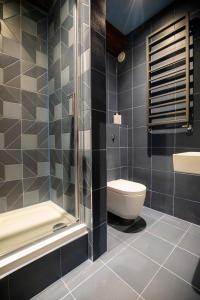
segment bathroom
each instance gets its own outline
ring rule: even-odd
[[[113,0],[1,0],[0,81],[0,229],[0,300],[51,299],[88,299],[151,300],[200,299],[200,93],[199,77],[200,63],[200,4],[193,0],[131,0],[127,1]]]

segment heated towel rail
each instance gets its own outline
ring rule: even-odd
[[[146,46],[147,64],[147,124],[149,129],[155,128],[157,126],[162,126],[179,124],[186,127],[189,127],[190,109],[190,43],[189,20],[189,15],[184,15],[147,36]]]

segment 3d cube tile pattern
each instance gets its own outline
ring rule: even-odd
[[[74,103],[73,94],[75,90],[74,66],[75,62],[74,1],[66,0],[55,2],[48,15],[44,14],[28,1],[14,1],[2,1],[1,6],[2,13],[0,17],[2,26],[0,49],[0,148],[1,154],[0,169],[1,199],[0,212],[25,206],[51,199],[73,214],[75,213],[75,181],[74,140]],[[91,158],[90,154],[91,148],[90,80],[89,5],[83,1],[79,8],[80,12],[81,28],[79,54],[81,58],[81,96],[78,105],[80,112],[79,120],[80,132],[79,154],[82,162],[79,169],[80,173],[82,208],[86,207],[90,210],[91,206],[90,199],[91,175]],[[12,193],[19,193],[12,200]],[[88,225],[90,219],[88,214]]]
[[[50,165],[51,187],[51,197],[53,200],[61,205],[70,213],[75,214],[75,201],[74,199],[75,195],[74,178],[75,174],[74,157],[74,126],[73,93],[75,92],[74,81],[74,66],[75,62],[74,57],[75,49],[74,45],[75,41],[75,36],[74,32],[75,28],[74,21],[74,1],[64,0],[66,1],[56,1],[52,8],[48,17],[48,62],[49,70],[48,74],[49,90],[49,119],[50,123],[49,127],[50,141]]]
[[[48,72],[47,49],[47,16],[34,7],[27,1],[1,1],[1,14],[0,18],[1,26],[0,61],[0,145],[1,152],[0,159],[0,212],[11,210],[49,199],[49,177],[48,138],[48,121],[49,117],[48,108],[48,80],[47,76]]]

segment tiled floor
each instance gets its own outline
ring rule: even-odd
[[[182,220],[161,213],[148,208],[144,207],[142,217],[146,220],[147,226],[145,230],[139,233],[122,233],[108,226],[108,252],[103,255],[99,260],[94,263],[87,261],[35,297],[34,300],[55,300],[59,299],[68,300],[74,299],[81,300],[132,300],[136,299],[145,300],[195,300],[200,299],[200,227]]]

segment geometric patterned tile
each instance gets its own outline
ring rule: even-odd
[[[22,91],[22,118],[28,120],[36,120],[37,118],[37,109],[39,108],[43,108],[47,109],[48,107],[48,97],[44,95],[39,94],[28,91]],[[45,121],[44,119],[43,121]]]
[[[3,53],[0,53],[0,68],[4,68],[7,67],[17,61],[19,60],[15,58],[10,56]]]
[[[48,148],[48,123],[42,122],[38,122],[23,120],[22,123],[23,143],[22,147],[24,148],[22,149],[32,149],[32,147],[37,148]],[[30,137],[30,139],[32,135],[33,137],[33,145],[29,144],[29,138],[27,139],[26,137]]]
[[[26,200],[26,205],[32,205],[33,204],[30,204],[34,202],[34,198],[31,198],[35,196],[39,197],[36,199],[40,202],[46,201],[50,199],[49,196],[49,176],[42,176],[44,177],[40,177],[28,178],[23,180],[24,189],[24,193],[25,193],[27,197]]]
[[[50,185],[51,192],[50,199],[58,205],[62,207],[63,207],[63,180],[54,176],[51,176],[50,182],[51,186]]]
[[[7,149],[20,149],[21,147],[21,121],[12,119],[1,118],[0,121],[0,125],[1,141],[2,148]]]
[[[16,172],[16,174],[9,174],[9,167],[13,166],[13,172],[15,173],[14,170],[15,168],[16,170],[18,165],[19,171],[20,171],[22,160],[21,151],[19,150],[0,150],[0,181],[3,180],[1,181],[11,180],[10,178],[9,180],[9,176],[19,176]],[[13,179],[13,180],[22,178],[22,173],[20,172],[20,178],[17,178]],[[10,170],[11,172],[11,169]]]
[[[13,64],[8,66],[9,67],[4,68],[4,83],[8,85],[9,85],[9,81],[10,81],[19,76],[20,76],[21,70],[21,68],[20,61],[17,61],[17,62]],[[18,86],[19,88],[21,87],[19,86]]]
[[[48,157],[48,149],[44,150],[40,150],[36,149],[37,150],[23,150],[23,174],[24,178],[39,176],[45,176],[49,174]]]
[[[4,202],[6,198],[6,206],[8,211],[23,207],[23,199],[22,184],[22,180],[11,180],[13,181],[1,182],[0,183],[0,199],[3,198],[4,200]]]

